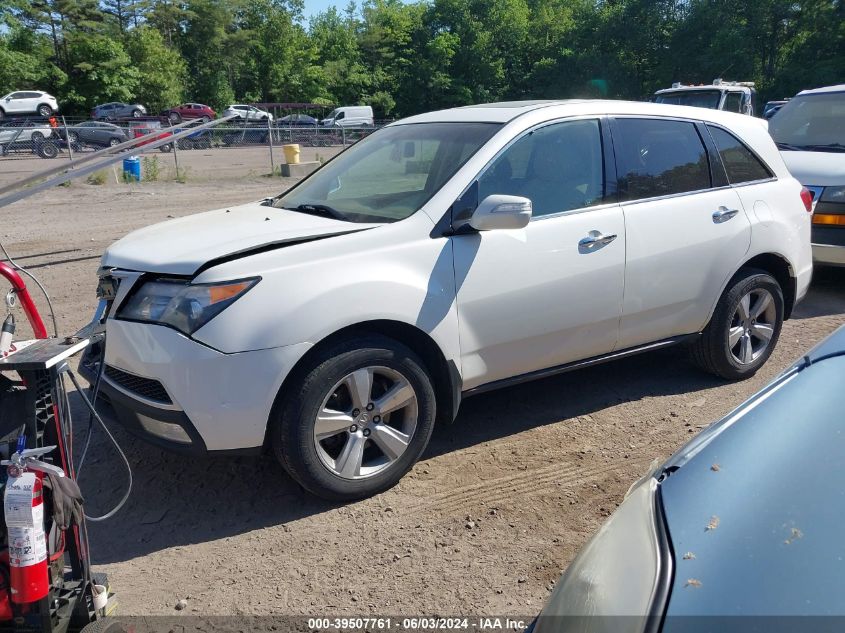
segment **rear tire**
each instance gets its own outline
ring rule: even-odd
[[[161,152],[166,153],[167,153],[171,152],[173,148],[171,143],[170,145],[170,143],[164,145],[159,148]]]
[[[175,112],[171,112],[168,117],[172,124],[177,124],[181,122],[182,118],[180,114]]]
[[[425,450],[433,430],[436,413],[435,395],[431,378],[419,357],[401,343],[382,336],[368,335],[356,339],[345,341],[323,351],[294,376],[291,385],[285,387],[271,415],[270,438],[275,455],[292,478],[313,494],[334,501],[349,501],[374,495],[394,486],[411,468]]]
[[[718,303],[709,323],[698,340],[691,347],[691,357],[694,363],[704,370],[729,380],[738,380],[751,377],[765,364],[776,346],[782,328],[784,313],[784,302],[782,289],[776,280],[765,271],[750,268],[740,270],[729,283]]]
[[[119,145],[122,141],[116,138],[111,138],[109,141],[109,146],[113,147]]]
[[[57,157],[59,152],[57,145],[51,141],[47,141],[38,145],[36,151],[39,156],[43,158],[52,159]]]

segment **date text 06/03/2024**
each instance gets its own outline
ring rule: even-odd
[[[470,630],[492,631],[496,630],[523,631],[527,625],[527,620],[505,617],[480,617],[476,618],[458,617],[423,617],[402,618],[386,617],[323,617],[309,618],[307,624],[309,629],[315,631],[325,630],[330,631],[386,631],[397,630],[420,631]]]

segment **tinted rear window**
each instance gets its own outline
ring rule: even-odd
[[[773,176],[770,170],[740,141],[730,133],[720,128],[708,126],[724,165],[730,183],[735,184],[767,179]]]
[[[614,147],[616,151],[622,200],[632,200],[676,194],[705,189],[711,186],[709,166],[706,149],[693,123],[684,121],[648,119],[634,119],[620,118],[615,121]]]

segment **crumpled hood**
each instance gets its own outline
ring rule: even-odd
[[[249,204],[196,214],[171,220],[134,231],[111,245],[104,254],[101,261],[102,266],[130,270],[181,275],[191,275],[208,262],[256,250],[264,247],[292,243],[371,228],[379,225],[347,222],[264,206],[256,202]]]
[[[787,167],[792,174],[803,186],[845,186],[845,153],[839,152],[793,151],[783,150],[781,155]]]

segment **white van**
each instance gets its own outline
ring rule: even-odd
[[[335,127],[349,127],[372,126],[374,123],[372,106],[344,106],[335,109],[324,119],[320,122],[322,126]]]

